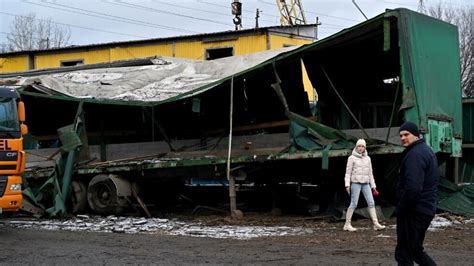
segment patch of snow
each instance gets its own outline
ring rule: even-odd
[[[435,216],[430,225],[428,229],[430,231],[435,231],[439,229],[442,229],[446,227],[452,226],[454,223],[451,221],[443,217],[439,216]]]
[[[474,223],[474,219],[470,219],[463,221],[467,224],[472,223]]]
[[[32,221],[12,220],[8,224],[13,227],[22,228],[52,230],[83,231],[94,232],[124,233],[131,234],[143,233],[148,234],[162,234],[182,236],[217,238],[227,238],[245,240],[260,237],[302,235],[313,233],[313,230],[300,227],[274,226],[235,226],[231,225],[217,226],[207,226],[197,223],[189,223],[175,220],[152,218],[118,217],[114,216],[102,217],[96,216],[78,215],[77,217],[64,220],[36,220]]]
[[[111,97],[111,99],[116,100],[136,101],[138,101],[142,100],[142,97],[133,93],[127,92],[125,93],[124,93],[117,95],[113,97]]]
[[[84,84],[88,84],[95,83],[101,81],[108,81],[120,79],[123,75],[122,73],[102,73],[98,74],[86,72],[72,72],[68,73],[64,73],[58,74],[53,75],[53,77],[58,78],[60,78],[68,80],[74,83]]]

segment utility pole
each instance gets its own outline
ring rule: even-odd
[[[260,12],[261,12],[257,7],[256,11],[255,24],[255,28],[259,28],[259,20],[258,20],[260,16]]]
[[[315,36],[315,40],[318,40],[318,29],[321,24],[323,24],[319,21],[319,17],[316,17]]]

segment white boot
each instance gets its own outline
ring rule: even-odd
[[[373,229],[376,230],[381,230],[385,229],[385,226],[381,225],[378,221],[376,212],[375,208],[371,207],[373,208],[368,208],[368,211],[371,218],[373,222]]]
[[[348,208],[346,214],[346,220],[345,224],[343,228],[344,231],[348,231],[352,232],[357,231],[357,229],[353,227],[352,227],[351,223],[351,219],[355,209],[353,208]]]

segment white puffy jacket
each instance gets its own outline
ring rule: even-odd
[[[345,186],[349,187],[351,182],[360,183],[370,183],[370,188],[375,188],[376,186],[374,178],[372,169],[371,160],[366,150],[365,150],[363,154],[359,154],[356,150],[356,148],[354,148],[351,156],[349,156],[347,163],[345,177]]]

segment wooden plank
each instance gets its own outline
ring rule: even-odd
[[[277,127],[286,126],[289,124],[289,120],[281,120],[279,121],[275,121],[262,123],[249,125],[245,125],[233,128],[233,131],[236,132],[245,131],[262,129],[273,128]],[[315,122],[316,118],[317,117],[313,116],[312,117],[309,117],[307,118]]]
[[[195,139],[185,140],[176,140],[171,143],[177,151],[171,152],[166,142],[162,141],[158,142],[130,143],[114,144],[106,145],[107,157],[109,161],[113,161],[128,158],[156,157],[160,157],[166,154],[174,154],[173,157],[190,152],[198,152],[210,154],[219,153],[219,150],[227,150],[228,137],[224,138],[213,138],[204,143],[200,140]],[[234,136],[232,148],[235,150],[249,151],[249,155],[253,150],[289,147],[289,137],[288,133],[280,133],[278,134],[271,134],[240,136]],[[46,149],[40,149],[26,150],[27,156],[27,163],[30,165],[39,165],[40,162],[44,162],[60,149],[56,148],[48,148]],[[100,160],[100,145],[91,145],[89,148],[91,158],[96,158],[97,161]],[[207,146],[202,147],[203,144]]]
[[[255,130],[268,129],[285,126],[288,126],[289,122],[289,120],[281,120],[277,121],[274,121],[255,124],[243,125],[235,127],[231,130],[235,133],[240,132],[251,131]],[[212,130],[205,133],[208,135],[214,135],[225,132],[221,129],[217,130]],[[316,121],[317,117],[316,116],[306,117],[312,121]]]

